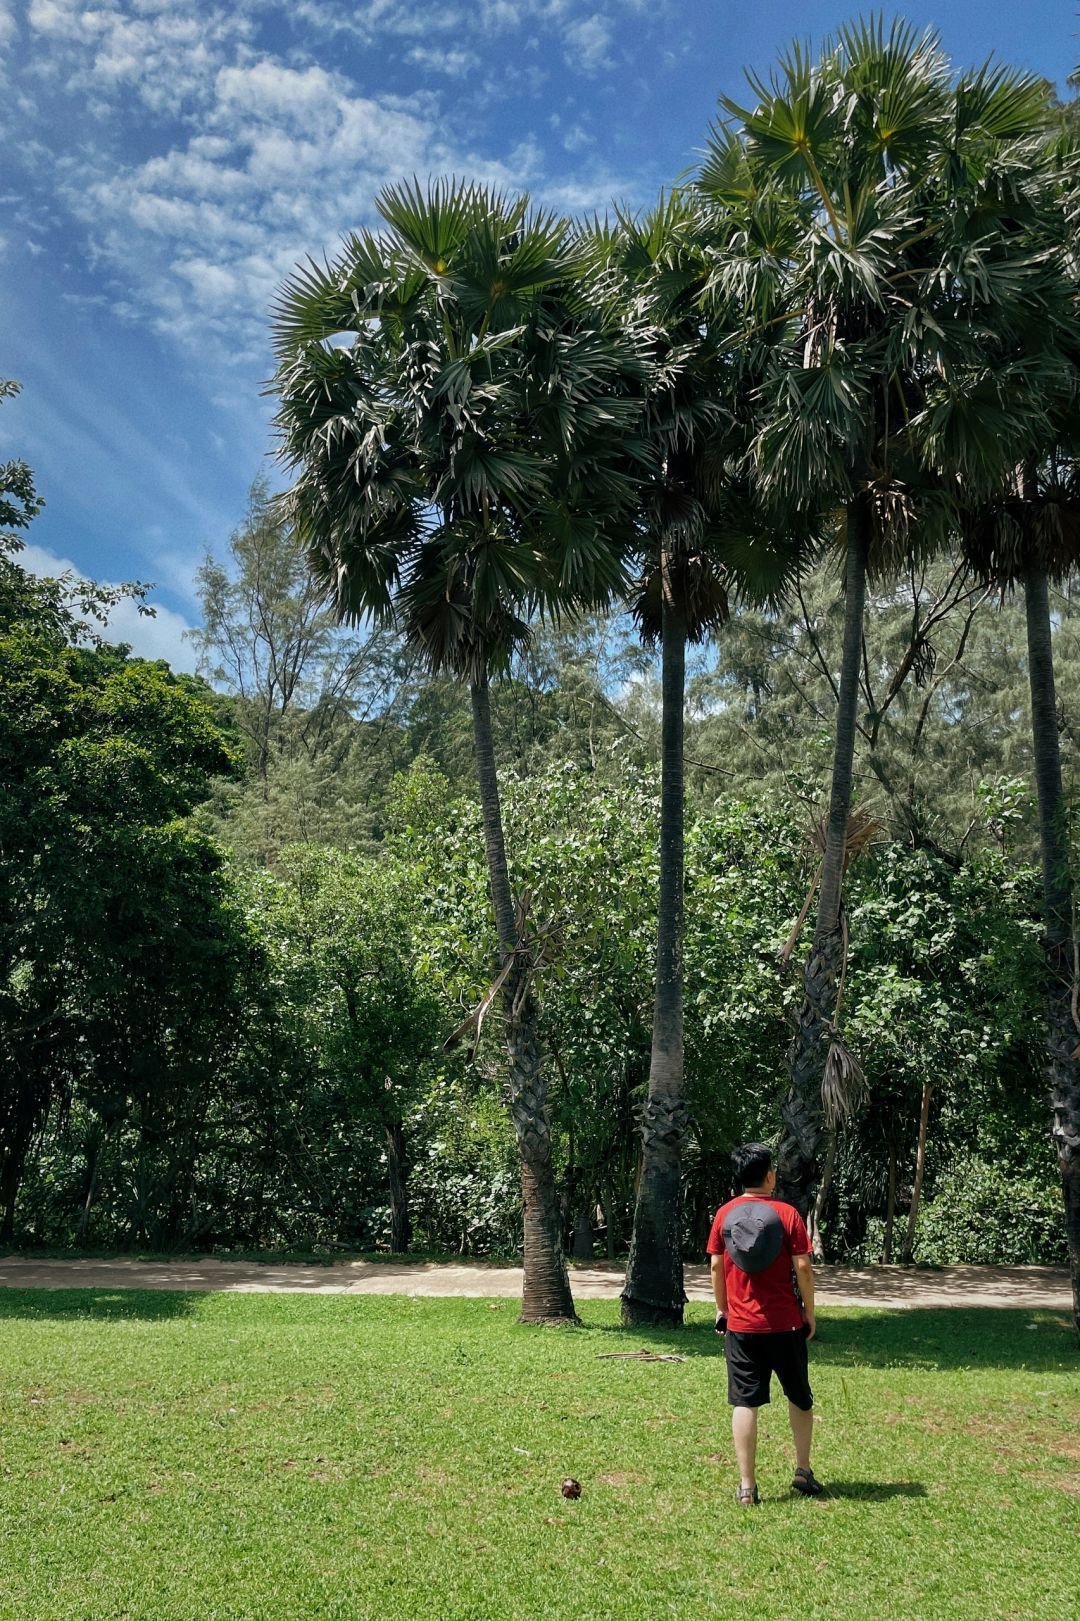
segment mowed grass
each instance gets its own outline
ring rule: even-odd
[[[762,1414],[761,1509],[738,1509],[722,1357],[707,1308],[694,1307],[683,1332],[623,1332],[615,1304],[583,1304],[583,1330],[522,1329],[513,1302],[95,1291],[0,1291],[0,1616],[25,1621],[323,1621],[575,1618],[891,1618],[1044,1617],[1074,1613],[1076,1532],[1080,1521],[1080,1367],[1065,1318],[1057,1314],[966,1310],[824,1313],[811,1367],[820,1418],[814,1464],[833,1490],[827,1502],[794,1498],[785,1406],[779,1398]],[[647,1363],[608,1356],[646,1346],[687,1360]],[[559,1493],[565,1474],[583,1484],[578,1502]]]

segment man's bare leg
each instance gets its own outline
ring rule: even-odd
[[[756,1457],[758,1408],[735,1405],[732,1409],[732,1430],[737,1460],[740,1472],[740,1484],[742,1488],[751,1489],[756,1483]]]
[[[796,1468],[809,1470],[813,1425],[813,1409],[803,1410],[789,1401],[788,1405],[790,1422],[796,1453]],[[738,1442],[736,1448],[738,1454]]]

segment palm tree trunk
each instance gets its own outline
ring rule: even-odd
[[[808,1224],[811,1241],[812,1257],[815,1263],[824,1263],[826,1259],[823,1225],[825,1210],[834,1175],[838,1145],[838,1130],[834,1126],[830,1131],[824,1167],[813,1205],[812,1218]]]
[[[1072,911],[1072,890],[1063,830],[1063,800],[1047,575],[1032,569],[1025,578],[1025,593],[1035,773],[1039,810],[1046,966],[1047,1055],[1052,1115],[1052,1133],[1061,1174],[1072,1279],[1074,1325],[1080,1337],[1080,1034],[1074,1009],[1077,979]]]
[[[553,1167],[547,1084],[538,1029],[538,1012],[525,969],[515,964],[503,985],[502,1002],[509,1063],[510,1112],[520,1156],[524,1215],[524,1277],[521,1322],[577,1322],[563,1251],[560,1212]],[[515,954],[518,941],[505,849],[491,726],[487,680],[471,687],[474,737],[490,884],[502,966]]]
[[[87,1165],[84,1197],[75,1228],[74,1236],[76,1248],[85,1245],[93,1202],[96,1194],[100,1165],[104,1144],[104,1128],[98,1127],[93,1132],[87,1157]]]
[[[681,1202],[682,1148],[687,1126],[683,1055],[683,821],[684,799],[683,748],[686,622],[680,605],[673,601],[665,571],[662,623],[662,768],[659,899],[653,1035],[647,1100],[641,1117],[642,1163],[622,1305],[623,1322],[634,1325],[682,1323],[686,1296],[683,1284]]]
[[[401,1121],[395,1119],[386,1123],[384,1128],[386,1145],[391,1235],[391,1250],[395,1253],[406,1253],[410,1250],[412,1233],[407,1192],[407,1158],[404,1129]]]
[[[895,1142],[890,1138],[889,1147],[887,1201],[882,1260],[884,1264],[891,1264],[893,1252],[893,1238],[895,1219],[897,1171],[897,1152]]]
[[[781,1196],[794,1203],[805,1217],[809,1211],[825,1128],[822,1089],[834,1020],[843,953],[842,896],[848,822],[851,800],[870,521],[865,498],[859,496],[848,505],[845,583],[845,617],[830,804],[819,889],[815,933],[804,980],[804,994],[789,1055],[790,1085],[783,1106],[778,1168]]]
[[[927,1135],[932,1088],[932,1083],[924,1083],[922,1087],[915,1170],[910,1208],[901,1257],[903,1264],[910,1265],[913,1259],[918,1218],[925,1172]]]

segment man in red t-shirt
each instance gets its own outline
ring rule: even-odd
[[[739,1504],[750,1507],[760,1502],[756,1481],[757,1410],[770,1401],[771,1375],[776,1373],[787,1399],[797,1461],[792,1487],[807,1497],[823,1492],[810,1467],[813,1397],[808,1380],[807,1342],[816,1332],[814,1285],[809,1239],[805,1223],[794,1206],[773,1198],[777,1180],[770,1149],[762,1143],[747,1143],[732,1154],[736,1183],[743,1191],[716,1211],[708,1243],[719,1334],[724,1334],[734,1443],[740,1472]]]

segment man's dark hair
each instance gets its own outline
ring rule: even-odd
[[[765,1144],[760,1142],[750,1142],[737,1147],[731,1155],[735,1182],[739,1189],[761,1186],[773,1165],[773,1157],[771,1149]]]

